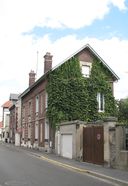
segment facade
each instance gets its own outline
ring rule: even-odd
[[[82,48],[67,59],[62,63],[55,68],[52,68],[52,56],[50,53],[46,53],[44,57],[44,75],[36,81],[35,80],[35,75],[36,75],[33,70],[29,74],[29,87],[20,95],[21,103],[21,122],[22,128],[21,141],[21,145],[32,148],[43,148],[47,150],[52,147],[54,147],[54,139],[53,135],[54,133],[50,126],[51,126],[47,117],[46,116],[48,98],[48,94],[46,90],[47,85],[50,72],[57,71],[55,70],[72,58],[75,57],[77,58],[80,64],[81,70],[83,77],[88,78],[90,77],[91,70],[94,59],[98,59],[103,66],[111,75],[108,79],[109,82],[111,86],[112,94],[114,94],[113,83],[119,79],[118,77],[112,70],[99,55],[95,52],[91,46],[87,44]],[[99,112],[103,112],[104,110],[104,96],[99,93],[97,95],[97,99]]]
[[[29,74],[29,88],[23,92],[20,96],[21,102],[21,116],[22,130],[21,141],[21,145],[24,146],[32,148],[45,148],[47,151],[49,148],[50,140],[49,135],[50,131],[49,124],[46,118],[47,100],[47,91],[46,93],[47,78],[48,70],[51,70],[52,66],[52,57],[50,53],[46,53],[44,57],[44,75],[39,79],[35,82],[35,76],[36,74],[32,70]]]
[[[9,109],[12,105],[12,101],[11,102],[10,100],[6,102],[2,105],[3,109],[3,114],[2,118],[3,122],[2,137],[2,141],[10,142],[9,141],[9,126],[10,114]]]
[[[16,113],[16,109],[15,105],[12,105],[9,110],[10,112],[10,117],[9,130],[9,142],[14,144],[15,142],[15,135],[16,121],[16,115],[15,117]]]
[[[10,116],[9,131],[9,139],[10,143],[12,143],[16,145],[16,146],[20,146],[20,142],[21,128],[21,113],[20,100],[17,101],[11,106],[9,110],[10,112]]]
[[[14,104],[15,104],[18,99],[18,94],[13,94],[11,93],[8,101],[7,101],[2,105],[3,111],[2,120],[3,124],[2,133],[2,140],[8,142],[10,141],[10,129],[9,131],[10,127],[10,110],[9,110],[13,105]]]
[[[0,125],[0,142],[2,139],[2,132],[3,124],[1,120]]]

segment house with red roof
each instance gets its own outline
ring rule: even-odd
[[[3,125],[2,134],[2,140],[7,142],[8,140],[9,142],[9,118],[10,120],[9,115],[10,117],[9,113],[10,115],[9,109],[12,105],[12,101],[9,100],[5,102],[1,107],[3,108],[2,121]]]
[[[1,107],[3,108],[2,115],[2,125],[3,123],[2,132],[2,141],[10,142],[9,141],[9,136],[10,130],[9,132],[10,118],[10,110],[9,110],[12,106],[18,99],[18,94],[10,94],[10,96],[9,100],[4,103]]]
[[[3,125],[2,121],[0,121],[0,142],[2,139],[2,131]]]

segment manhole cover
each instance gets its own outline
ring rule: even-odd
[[[10,186],[28,186],[28,183],[24,181],[19,181],[13,180],[15,181],[11,181],[5,182],[5,184],[3,185]]]

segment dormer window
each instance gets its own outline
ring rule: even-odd
[[[83,76],[84,77],[85,77],[89,78],[91,73],[91,71],[92,63],[88,61],[80,61],[81,72]]]
[[[89,77],[90,75],[90,66],[88,65],[82,65],[82,73],[84,77]]]

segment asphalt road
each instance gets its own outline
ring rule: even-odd
[[[66,169],[66,168],[55,165],[43,160],[33,156],[27,152],[21,149],[17,148],[17,149],[12,147],[12,146],[0,144],[0,186],[108,186],[113,185],[113,184],[91,176],[89,176],[86,174],[81,173]]]

